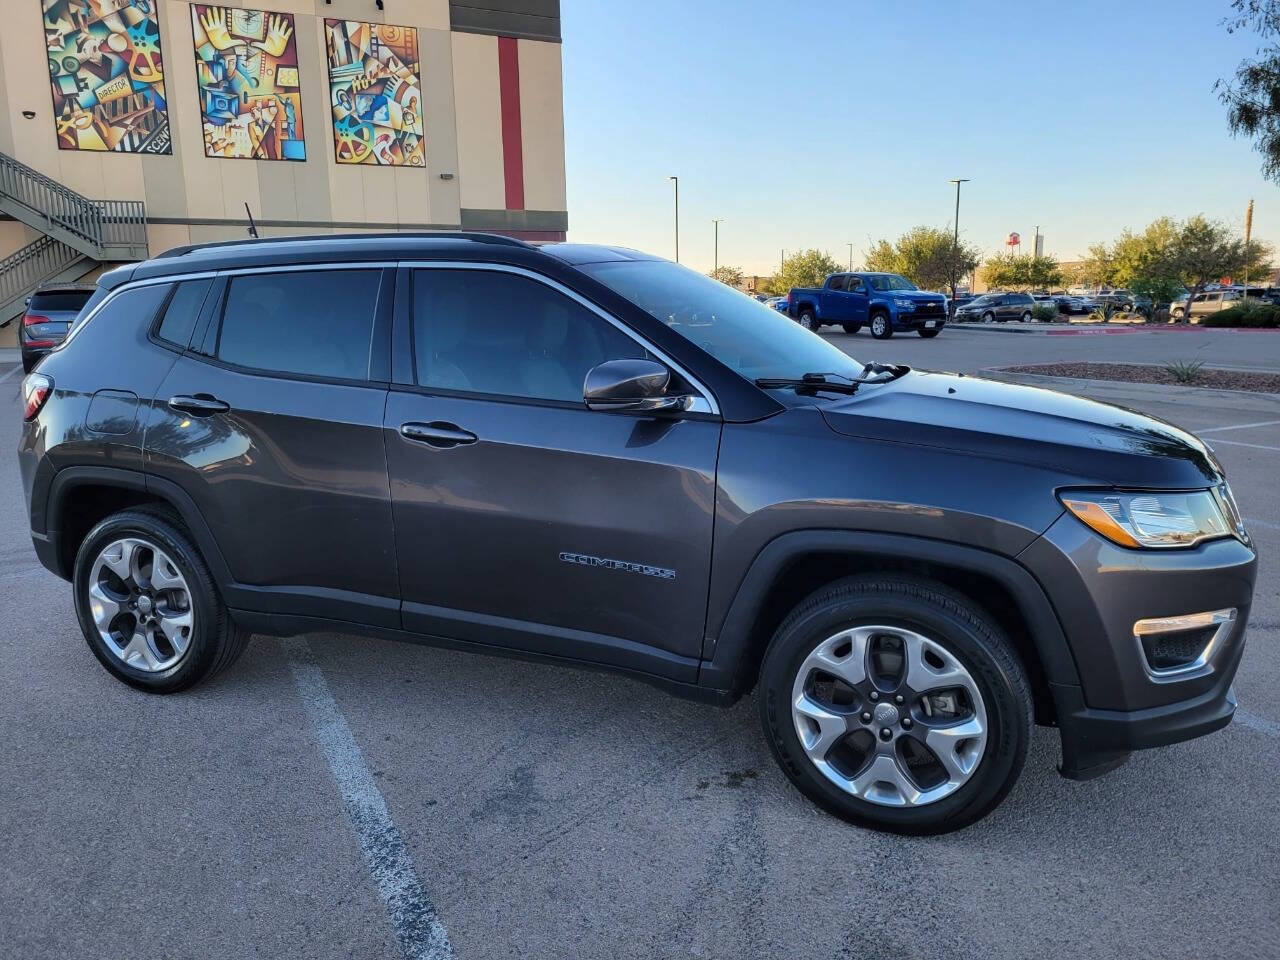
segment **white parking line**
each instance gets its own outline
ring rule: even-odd
[[[1212,438],[1210,444],[1211,448],[1215,444],[1223,444],[1273,451],[1280,452],[1280,447],[1236,441],[1226,440],[1219,438]]]
[[[1234,720],[1250,728],[1273,737],[1280,737],[1280,723],[1237,709],[1234,715]]]
[[[406,960],[450,960],[456,955],[429,895],[416,875],[410,853],[393,821],[341,710],[331,695],[328,684],[305,639],[296,638],[281,642],[290,655],[289,665],[318,741],[343,797],[351,825],[359,842],[365,863],[377,886]]]
[[[1273,420],[1226,426],[1207,428],[1191,431],[1196,434],[1229,431],[1262,427],[1267,426],[1280,425],[1280,420]]]

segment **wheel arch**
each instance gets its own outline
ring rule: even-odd
[[[1052,723],[1057,714],[1054,685],[1079,685],[1079,676],[1062,627],[1043,589],[1027,570],[1012,559],[974,547],[895,534],[810,530],[781,535],[762,549],[743,578],[713,639],[710,659],[703,664],[700,683],[739,696],[753,688],[766,647],[787,613],[812,592],[834,581],[859,573],[888,571],[923,577],[959,590],[990,615],[1005,630],[1023,662],[1032,684],[1038,722]]]
[[[45,535],[53,548],[53,559],[58,568],[54,571],[67,580],[72,576],[76,554],[84,538],[95,525],[107,516],[126,508],[148,505],[164,506],[172,510],[195,541],[219,586],[229,582],[229,572],[216,541],[192,499],[177,484],[136,471],[111,467],[78,466],[64,468],[53,475],[45,515]]]

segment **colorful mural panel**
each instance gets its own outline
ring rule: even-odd
[[[413,28],[345,20],[325,19],[325,28],[336,159],[338,163],[425,167],[425,152],[417,29]]]
[[[155,154],[171,154],[171,142],[157,12],[158,0],[41,0],[58,145],[60,149]]]
[[[302,161],[306,159],[294,17],[290,15],[204,4],[190,5],[205,152],[207,157]]]

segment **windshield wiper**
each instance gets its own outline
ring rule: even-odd
[[[834,373],[805,373],[799,378],[758,378],[753,383],[762,389],[794,389],[799,393],[812,393],[821,391],[854,395],[861,384],[876,384],[888,382],[901,376],[909,371],[909,367],[872,362],[865,365],[866,372],[872,374],[856,378]],[[840,380],[829,380],[836,376]]]

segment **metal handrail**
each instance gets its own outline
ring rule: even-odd
[[[58,240],[45,236],[31,242],[12,254],[0,260],[0,304],[6,304],[28,293],[44,281],[82,259],[84,255]]]
[[[145,204],[140,201],[90,200],[8,155],[0,152],[0,194],[44,220],[48,226],[58,228],[92,248],[96,259],[111,259],[113,254],[129,259],[136,257],[139,250],[144,257],[147,245]]]

